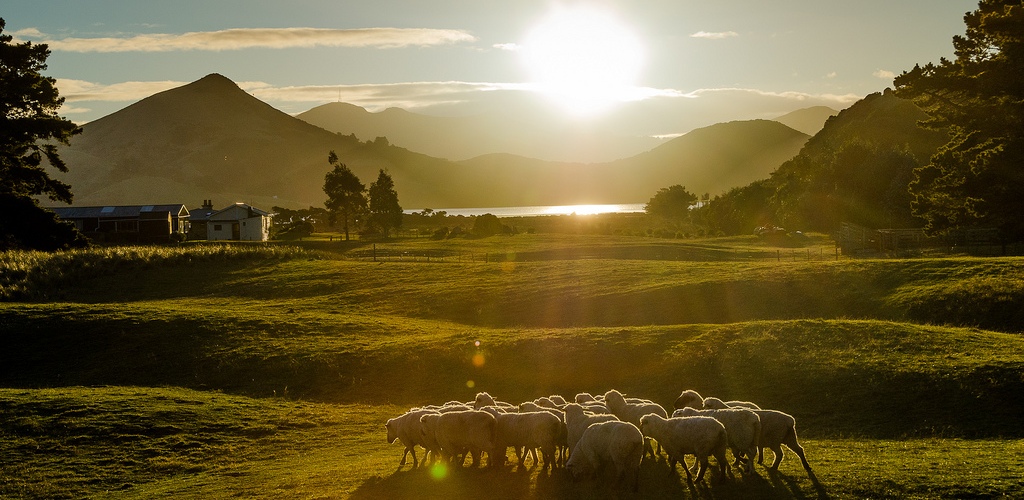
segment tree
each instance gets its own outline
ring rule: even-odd
[[[70,138],[82,130],[74,124],[56,114],[65,99],[60,97],[53,78],[41,76],[40,71],[47,69],[45,62],[50,53],[46,44],[12,43],[13,37],[2,34],[6,22],[0,17],[0,106],[2,113],[0,128],[0,249],[21,248],[48,250],[84,246],[87,240],[70,223],[62,222],[53,212],[40,207],[37,197],[46,195],[52,201],[70,204],[73,198],[70,186],[52,178],[44,168],[43,159],[60,172],[69,171],[56,150],[59,144],[69,145]]]
[[[938,64],[917,65],[894,80],[896,95],[912,100],[932,117],[922,124],[930,128],[949,128],[951,138],[931,159],[929,164],[915,170],[910,186],[913,213],[926,221],[925,229],[931,234],[945,234],[955,229],[973,227],[992,227],[1000,229],[1004,241],[1024,239],[1024,141],[1024,90],[1020,75],[1024,74],[1024,3],[1020,0],[980,0],[978,10],[965,14],[966,33],[952,38],[956,57],[952,61],[942,58]]]
[[[328,211],[328,222],[332,227],[339,219],[342,223],[346,241],[350,239],[350,227],[354,227],[366,210],[367,201],[364,194],[366,187],[345,164],[340,162],[336,154],[333,150],[329,152],[328,159],[329,164],[333,166],[333,170],[326,174],[325,179],[324,190],[328,197],[325,206]]]
[[[369,209],[368,222],[371,228],[380,232],[383,237],[387,237],[391,229],[401,227],[403,211],[398,199],[398,195],[394,188],[393,178],[382,168],[377,179],[369,186]]]
[[[674,185],[667,188],[662,188],[649,200],[644,209],[647,214],[670,219],[682,220],[688,218],[690,207],[694,205],[698,199],[697,196],[689,192],[682,185]]]

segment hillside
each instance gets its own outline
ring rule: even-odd
[[[397,108],[391,108],[378,112],[371,112],[351,104],[338,102],[325,104],[296,115],[300,119],[330,131],[345,135],[353,134],[363,141],[385,136],[393,144],[432,156],[454,160],[464,160],[487,154],[507,154],[550,161],[594,163],[628,157],[655,147],[664,141],[651,137],[628,136],[599,129],[594,130],[576,123],[567,123],[552,116],[486,113],[467,116],[436,116],[417,113]]]
[[[655,240],[649,238],[521,235],[448,242],[421,238],[400,242],[403,257],[374,263],[359,242],[330,242],[330,252],[264,245],[103,248],[63,253],[11,252],[0,263],[0,285],[37,299],[0,302],[0,459],[6,466],[0,496],[15,498],[127,497],[426,498],[472,497],[483,488],[496,488],[493,498],[610,498],[604,481],[572,481],[565,468],[500,466],[492,470],[453,470],[446,480],[423,468],[398,467],[402,446],[387,443],[382,423],[414,405],[471,399],[480,390],[515,403],[550,394],[598,393],[613,388],[670,406],[684,387],[727,399],[751,400],[792,414],[815,473],[805,472],[791,452],[777,472],[758,465],[754,474],[715,475],[695,487],[660,459],[642,462],[640,498],[678,498],[693,489],[697,498],[993,498],[1020,492],[1019,466],[1024,413],[1020,328],[1022,259],[957,257],[907,260],[840,260],[810,252],[778,261],[777,250],[755,239]],[[501,252],[501,262],[455,258],[453,243],[466,253]],[[645,247],[648,259],[610,257],[619,249]],[[720,258],[680,261],[674,256],[688,252]],[[517,253],[538,256],[550,249],[548,259],[514,260]],[[429,262],[410,255],[435,255]]]

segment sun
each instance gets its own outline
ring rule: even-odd
[[[638,37],[611,12],[587,6],[561,6],[555,8],[530,31],[521,45],[521,56],[531,76],[531,83],[573,114],[587,116],[599,113],[618,103],[629,100],[642,66],[644,51]]]

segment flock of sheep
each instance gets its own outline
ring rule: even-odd
[[[693,390],[683,391],[674,403],[674,411],[670,416],[663,407],[649,400],[626,398],[615,389],[601,395],[577,394],[571,403],[561,396],[554,395],[515,405],[495,399],[484,391],[478,394],[473,402],[466,403],[454,401],[441,405],[415,408],[386,422],[388,443],[399,441],[406,447],[399,465],[405,465],[407,456],[412,454],[414,468],[418,466],[416,446],[426,449],[423,459],[439,459],[461,466],[469,454],[474,467],[479,466],[482,454],[487,452],[490,466],[500,466],[506,463],[508,446],[513,448],[521,467],[529,456],[536,466],[539,452],[545,469],[562,463],[575,480],[610,467],[618,481],[630,481],[634,490],[638,489],[640,463],[645,456],[657,457],[664,450],[672,468],[680,461],[689,480],[695,480],[683,457],[695,455],[696,481],[702,480],[713,455],[724,478],[729,468],[725,449],[730,449],[737,465],[746,474],[752,473],[755,459],[762,465],[764,447],[775,453],[770,469],[777,469],[783,458],[782,444],[795,452],[808,472],[811,468],[797,439],[794,417],[780,411],[760,409],[755,403],[705,398]]]

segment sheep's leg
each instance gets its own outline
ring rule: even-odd
[[[704,457],[698,457],[699,469],[695,481],[700,482],[703,478],[706,471],[709,466],[709,462],[706,456]]]
[[[411,452],[414,463],[413,464],[413,468],[415,468],[418,466],[418,462],[414,446],[407,448]],[[403,456],[403,460],[404,462],[404,458]]]
[[[410,447],[406,447],[403,453],[403,455],[400,461],[400,466],[404,466],[406,463],[406,458],[411,448]]]
[[[795,452],[801,460],[803,466],[807,471],[811,471],[811,467],[806,459],[804,451],[802,447],[797,440],[795,429],[791,429],[783,440],[783,444]]]
[[[775,456],[772,465],[768,468],[773,469],[777,469],[782,461],[783,461],[784,455],[781,445],[777,445],[770,447]]]

